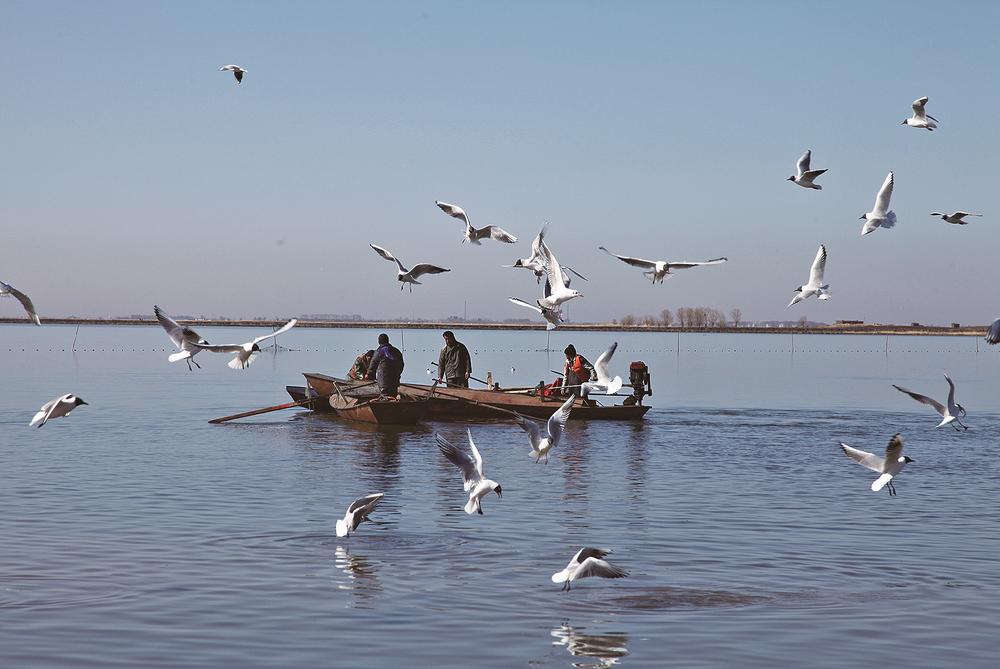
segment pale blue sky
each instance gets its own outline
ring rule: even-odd
[[[0,29],[0,152],[0,277],[27,292],[45,315],[150,313],[155,302],[171,313],[278,316],[320,312],[433,317],[460,314],[467,298],[470,316],[522,317],[531,313],[505,302],[510,294],[533,300],[538,290],[530,273],[499,268],[524,255],[544,219],[550,221],[549,242],[559,258],[590,277],[569,310],[573,320],[601,320],[686,306],[740,307],[746,318],[986,323],[999,314],[995,252],[1000,246],[1000,198],[996,176],[1000,4],[982,3],[666,3],[501,2],[261,3],[3,2]],[[654,288],[637,271],[596,250],[602,244],[619,253],[676,260],[729,256],[728,264],[687,271]],[[434,207],[435,198],[463,205],[476,225],[499,224],[521,238],[517,245],[462,245],[460,224]],[[833,300],[786,307],[821,242],[827,243]],[[401,294],[392,267],[367,247],[369,241],[391,248],[407,263],[429,261],[454,269]],[[897,227],[860,238],[861,221],[889,169],[896,172]],[[825,190],[811,192],[785,181],[803,150],[810,147]],[[922,94],[942,127],[932,134],[898,125]],[[928,212],[958,208],[985,213],[968,227],[949,226]],[[248,68],[242,87],[217,68],[229,62]],[[20,315],[15,303],[4,300],[0,316]]]

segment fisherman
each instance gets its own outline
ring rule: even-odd
[[[465,345],[457,341],[452,331],[443,331],[444,346],[441,350],[438,363],[438,380],[445,378],[449,387],[468,387],[472,371],[471,357]]]
[[[378,337],[379,346],[371,359],[365,377],[368,380],[376,379],[382,397],[397,397],[400,377],[404,367],[403,355],[397,348],[391,345],[387,334],[382,333]]]
[[[368,350],[356,358],[351,368],[347,374],[348,380],[363,380],[366,376],[369,365],[375,353],[375,350]]]
[[[597,376],[593,366],[584,356],[578,355],[574,346],[570,343],[564,350],[566,358],[563,369],[563,381],[564,395],[571,395],[582,396],[581,384],[588,381],[596,380]]]

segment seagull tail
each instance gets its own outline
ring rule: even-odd
[[[168,362],[175,362],[186,359],[192,357],[190,351],[182,351],[180,352],[174,353],[168,356]]]
[[[871,490],[876,492],[880,490],[893,478],[892,474],[884,473],[871,484]]]
[[[608,395],[612,395],[616,393],[622,388],[623,382],[620,376],[616,376],[611,382],[608,386],[606,393]]]
[[[569,575],[568,570],[563,570],[552,575],[551,579],[553,583],[563,583],[568,579]]]
[[[881,227],[886,228],[893,228],[897,221],[897,217],[894,211],[889,211],[886,215],[881,224]]]
[[[480,509],[480,500],[477,498],[470,498],[464,507],[465,512],[471,515],[477,513]]]
[[[29,424],[30,427],[34,427],[37,425],[39,428],[44,422],[46,412],[42,411],[38,411],[34,416]]]
[[[546,326],[546,330],[550,331],[556,329],[557,326],[553,323],[549,322]]]
[[[339,537],[347,537],[348,533],[347,523],[342,519],[338,519],[336,522],[336,535]]]

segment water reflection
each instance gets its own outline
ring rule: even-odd
[[[347,583],[342,587],[352,592],[356,597],[355,605],[370,604],[383,590],[382,586],[374,566],[367,557],[351,552],[339,545],[335,549],[334,563],[348,578]]]
[[[618,663],[620,659],[629,655],[627,647],[628,639],[627,634],[615,632],[602,634],[584,634],[584,628],[574,628],[565,622],[551,631],[551,636],[555,638],[553,646],[565,646],[567,651],[574,656],[579,656],[595,658],[597,662],[588,662],[576,661],[571,664],[575,667],[590,668],[608,667]]]

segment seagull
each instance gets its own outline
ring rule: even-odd
[[[422,285],[417,279],[425,274],[435,274],[452,271],[448,269],[425,263],[416,264],[412,269],[407,269],[391,252],[384,248],[371,243],[370,245],[380,256],[386,260],[395,262],[399,269],[397,276],[397,281],[401,282],[401,291],[405,284],[410,284],[410,291],[412,294],[412,285]]]
[[[22,292],[18,290],[11,285],[0,281],[0,297],[13,297],[18,300],[28,315],[31,321],[40,327],[40,319],[30,298]]]
[[[955,385],[946,372],[944,372],[944,376],[950,388],[946,406],[931,398],[909,390],[894,384],[893,387],[899,391],[909,395],[912,398],[917,401],[930,406],[942,417],[942,421],[935,427],[940,427],[945,425],[952,424],[953,429],[960,430],[954,423],[956,423],[966,430],[969,428],[961,422],[960,418],[966,416],[966,410],[959,404],[955,400]]]
[[[40,427],[45,424],[48,420],[65,416],[77,406],[89,404],[73,394],[66,394],[44,404],[34,416],[28,425]]]
[[[181,351],[168,355],[168,362],[175,362],[181,360],[186,360],[190,371],[192,363],[200,369],[200,365],[192,359],[210,343],[199,336],[193,329],[180,325],[154,304],[154,313],[157,319],[175,345]]]
[[[548,464],[548,452],[559,443],[561,437],[576,397],[571,395],[557,411],[553,413],[546,423],[544,433],[541,422],[517,414],[515,420],[518,424],[528,435],[531,448],[531,456],[535,458],[536,465],[543,457]]]
[[[916,100],[912,104],[913,116],[902,121],[901,125],[908,125],[912,127],[925,129],[932,131],[939,126],[936,118],[925,113],[925,106],[929,99],[927,95]]]
[[[511,303],[519,305],[533,310],[540,314],[547,321],[546,330],[550,331],[554,329],[559,325],[563,323],[563,315],[561,310],[557,308],[542,307],[540,300],[534,305],[515,297],[509,297],[508,299]]]
[[[900,435],[896,434],[890,440],[886,450],[885,458],[880,458],[874,454],[849,446],[841,441],[840,446],[845,454],[860,464],[880,474],[878,478],[871,484],[871,491],[877,491],[887,485],[890,496],[897,495],[891,478],[898,475],[905,465],[913,461],[910,457],[901,455],[904,443]]]
[[[810,277],[808,283],[795,289],[797,293],[789,304],[789,307],[809,297],[815,295],[821,300],[828,300],[831,296],[829,289],[829,284],[823,284],[824,274],[827,256],[825,246],[821,244],[810,270]]]
[[[464,490],[469,493],[469,499],[464,508],[465,512],[470,515],[476,513],[482,516],[481,499],[492,491],[502,498],[502,489],[500,484],[484,476],[482,458],[472,439],[471,429],[467,429],[471,456],[463,452],[449,442],[439,434],[435,433],[435,438],[442,454],[462,471],[464,480]]]
[[[597,375],[597,382],[586,382],[582,384],[582,388],[584,397],[595,391],[603,391],[608,395],[614,395],[623,385],[621,376],[615,376],[612,380],[608,369],[608,365],[617,348],[617,342],[614,342],[611,346],[598,357],[594,364],[594,369]]]
[[[797,164],[796,175],[791,176],[787,179],[803,187],[813,189],[822,190],[822,186],[814,183],[814,179],[826,172],[828,169],[816,170],[810,170],[811,150],[807,150],[800,158]]]
[[[229,64],[219,68],[219,71],[231,71],[234,75],[237,85],[241,84],[244,75],[247,71],[243,68],[237,65],[233,64]]]
[[[1000,342],[1000,317],[991,324],[985,337],[985,339],[989,344],[994,345]]]
[[[867,235],[878,227],[891,228],[895,226],[897,218],[895,212],[889,210],[890,200],[893,191],[894,179],[893,172],[889,172],[876,197],[875,204],[873,210],[862,215],[859,219],[866,221],[862,229],[862,236]]]
[[[211,345],[207,344],[200,347],[205,350],[217,353],[233,352],[237,355],[228,363],[228,367],[235,370],[248,368],[256,357],[256,353],[260,351],[259,343],[279,335],[289,330],[297,324],[297,319],[292,319],[279,329],[269,334],[258,337],[247,343],[236,345]]]
[[[463,243],[467,240],[470,244],[481,245],[481,240],[485,238],[490,238],[505,243],[511,244],[516,242],[517,238],[499,227],[491,225],[480,228],[474,228],[470,223],[466,212],[460,207],[445,202],[435,201],[436,205],[447,214],[465,222],[466,228]]]
[[[980,217],[983,215],[981,214],[972,213],[960,211],[956,211],[951,214],[947,214],[936,212],[932,212],[930,215],[939,217],[947,223],[961,225],[967,225],[969,222],[962,219],[969,216]]]
[[[611,551],[602,549],[585,547],[578,551],[564,569],[552,575],[551,579],[555,583],[564,583],[562,590],[567,591],[571,589],[571,582],[581,578],[596,576],[604,578],[622,578],[629,576],[627,572],[612,565],[604,559]]]
[[[343,519],[338,519],[336,523],[336,533],[337,537],[345,537],[356,531],[359,525],[364,521],[369,520],[368,516],[373,512],[385,493],[375,493],[358,499],[351,503]]]
[[[530,270],[534,273],[539,283],[546,273],[546,258],[543,250],[544,240],[544,236],[547,230],[547,223],[541,230],[532,242],[531,249],[531,255],[523,259],[516,259],[513,264],[503,267],[522,268]]]
[[[699,266],[720,264],[727,261],[726,256],[706,261],[685,261],[681,262],[653,261],[619,255],[611,252],[603,246],[599,246],[598,248],[626,263],[645,270],[643,274],[651,279],[653,284],[658,283],[662,284],[664,279],[674,276],[671,270],[684,269]]]
[[[568,288],[569,282],[565,276],[561,267],[553,254],[546,244],[542,246],[546,257],[547,273],[547,283],[543,298],[538,301],[539,306],[545,308],[555,308],[567,301],[576,297],[580,297],[584,295],[577,290]]]

